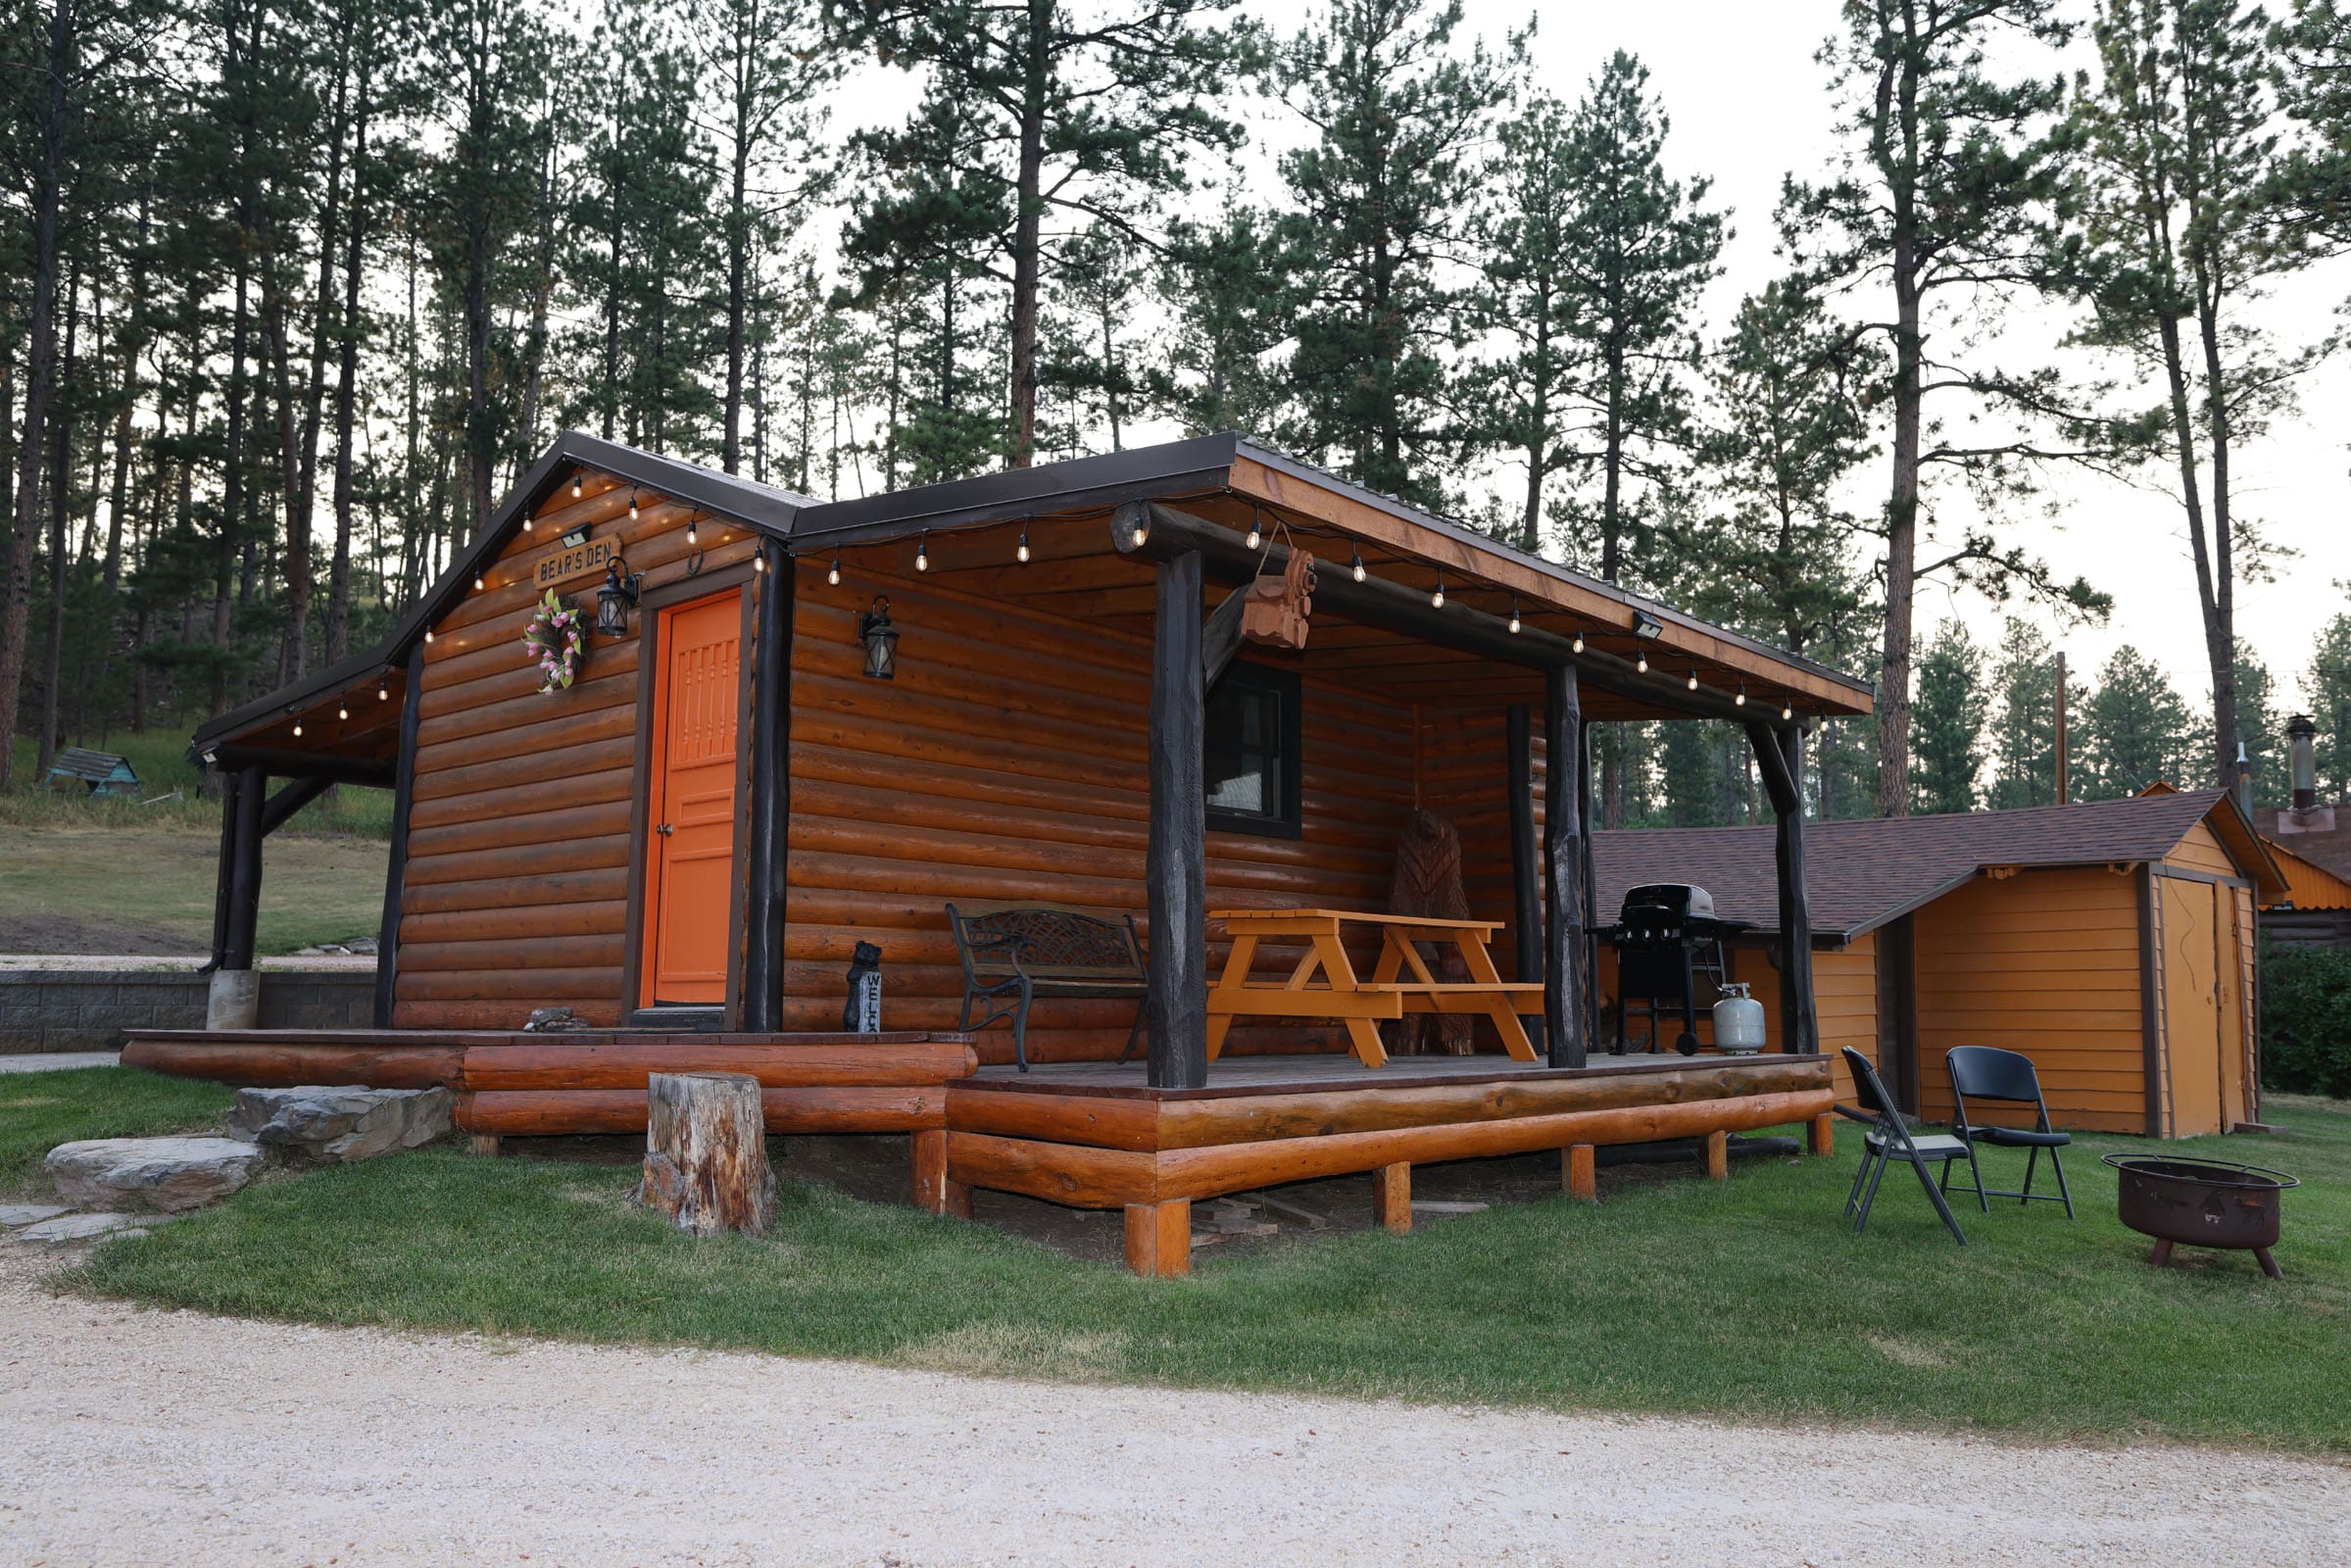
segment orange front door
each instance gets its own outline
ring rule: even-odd
[[[741,592],[732,592],[659,613],[648,808],[649,846],[645,900],[649,928],[643,962],[642,1004],[725,1003],[733,871],[741,615]]]

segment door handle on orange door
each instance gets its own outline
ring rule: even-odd
[[[673,831],[673,824],[664,822],[658,825],[656,831],[661,835],[665,837],[671,835]]]

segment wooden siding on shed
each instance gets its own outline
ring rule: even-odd
[[[2139,946],[2134,880],[2102,867],[2025,870],[2007,878],[1981,877],[1916,911],[1921,1115],[1946,1122],[1953,1110],[1943,1056],[1953,1045],[1976,1044],[2018,1051],[2033,1058],[2053,1119],[2062,1127],[2132,1133],[2143,1130],[2145,1100],[2139,993]]]

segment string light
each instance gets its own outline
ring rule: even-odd
[[[1246,539],[1246,546],[1252,552],[1260,548],[1262,542],[1261,523],[1257,509],[1252,505],[1252,520]]]
[[[1016,550],[1016,558],[1019,563],[1025,564],[1031,560],[1031,553],[1027,526],[1024,522]]]
[[[1436,584],[1431,601],[1433,608],[1442,609],[1445,602],[1445,597],[1441,567],[1437,573]]]
[[[1148,513],[1139,509],[1135,514],[1135,520],[1131,536],[1131,542],[1134,547],[1139,547],[1145,543],[1149,536],[1149,527]]]
[[[378,690],[377,694],[379,702],[388,701],[388,675],[379,675]]]
[[[1735,706],[1739,707],[1745,706],[1747,698],[1741,681],[1735,699]]]
[[[1693,666],[1689,673],[1686,684],[1687,690],[1697,691],[1699,682]]]
[[[532,532],[534,527],[534,520],[530,514],[525,514],[522,520],[522,530],[526,533]]]
[[[1358,549],[1354,549],[1351,571],[1353,581],[1359,584],[1366,580],[1366,569]]]
[[[698,521],[696,517],[690,516],[686,528],[686,541],[689,547],[694,547],[698,541]]]
[[[428,645],[432,644],[434,640],[434,634],[432,628],[428,627],[423,632],[423,642]]]
[[[1580,627],[1576,631],[1571,644],[1571,652],[1581,656],[1586,651],[1586,643],[1584,634]]]
[[[923,529],[918,543],[918,550],[915,562],[915,566],[918,572],[926,572],[929,568],[929,560],[927,554],[927,529]]]
[[[348,720],[350,716],[346,702],[338,701],[338,720]]]
[[[763,547],[755,552],[753,564],[755,573],[763,573],[766,568],[765,553]]]
[[[631,522],[639,521],[640,514],[639,500],[636,492],[632,489],[628,514]]]
[[[1637,659],[1637,672],[1646,673],[1648,669],[1648,662],[1645,656],[1645,650],[1639,652]]]
[[[1792,720],[1792,698],[1784,698],[1784,704],[1781,715],[1784,720]]]
[[[571,495],[574,500],[579,499],[582,494],[582,480],[580,475],[576,470],[571,485]]]
[[[1513,634],[1520,632],[1522,628],[1522,624],[1517,602],[1514,595],[1512,602],[1510,616],[1506,628]]]
[[[841,573],[839,557],[837,551],[829,569],[827,579],[829,585],[838,586],[841,581]]]
[[[290,708],[287,712],[296,714],[292,728],[293,737],[300,738],[304,732],[304,726],[300,717],[296,710]]]

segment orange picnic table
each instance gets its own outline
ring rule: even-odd
[[[1486,946],[1501,922],[1452,920],[1318,908],[1236,908],[1208,910],[1208,919],[1225,923],[1233,941],[1223,971],[1207,995],[1207,1055],[1215,1060],[1235,1017],[1337,1018],[1347,1026],[1355,1053],[1367,1067],[1379,1068],[1388,1060],[1375,1023],[1413,1012],[1484,1014],[1492,1019],[1512,1058],[1532,1062],[1537,1054],[1514,1007],[1514,998],[1540,998],[1542,984],[1502,982]],[[1310,946],[1287,978],[1277,983],[1250,983],[1258,945],[1265,939],[1304,939]],[[1384,941],[1371,977],[1359,979],[1341,940],[1347,924],[1376,926]],[[1416,945],[1425,941],[1457,950],[1472,979],[1466,983],[1437,980]]]

